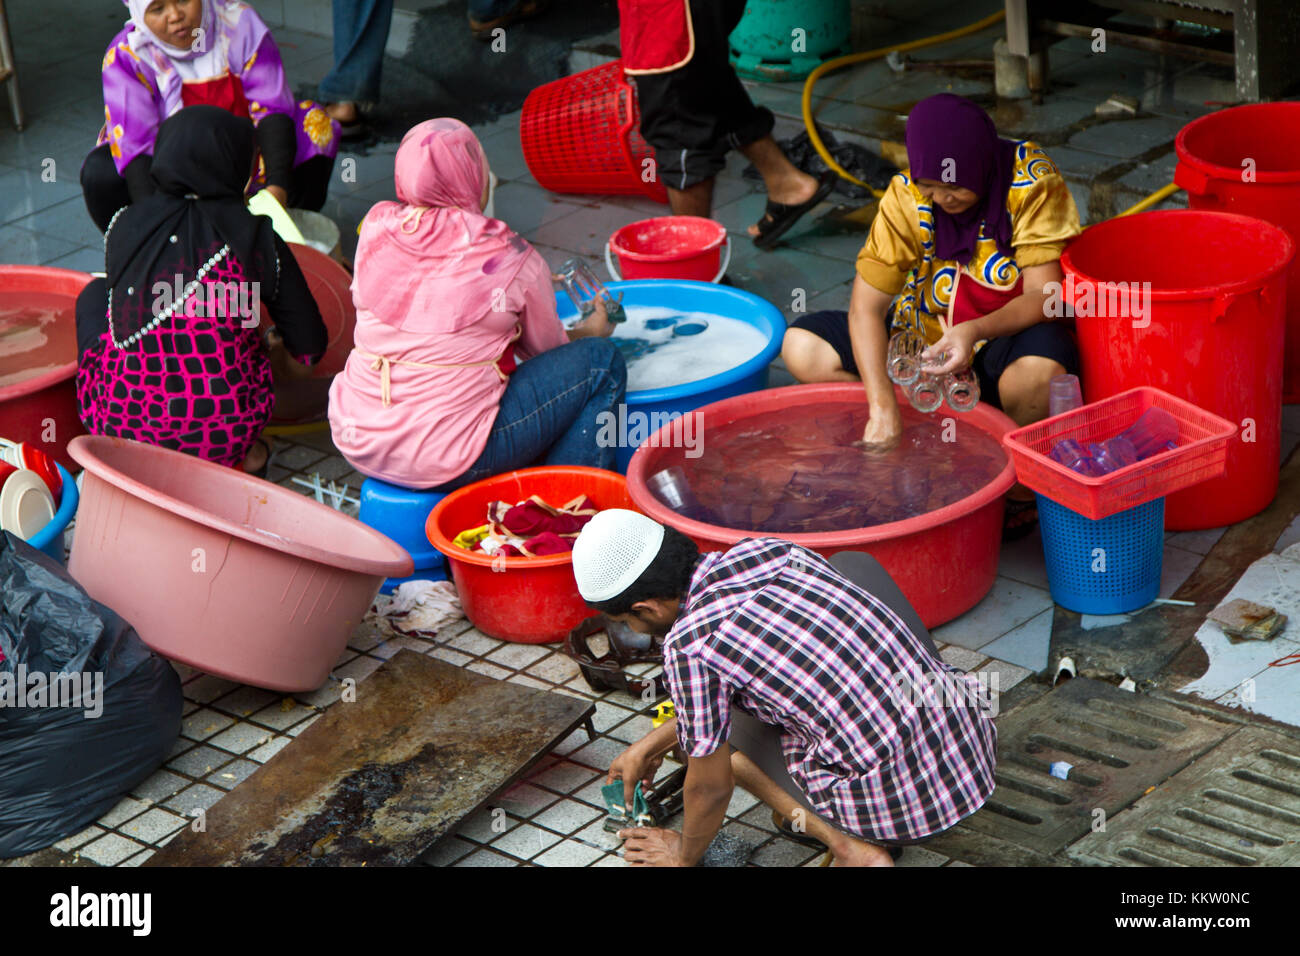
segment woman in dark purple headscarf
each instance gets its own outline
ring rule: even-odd
[[[1080,232],[1078,212],[1062,175],[1040,147],[1032,142],[1001,140],[989,116],[970,99],[941,93],[918,102],[907,118],[906,139],[910,168],[892,179],[860,255],[848,312],[817,312],[798,320],[787,333],[782,354],[789,369],[802,382],[862,380],[872,412],[863,437],[868,444],[890,446],[902,432],[901,414],[885,365],[890,325],[918,329],[929,344],[930,355],[948,355],[940,372],[972,367],[978,377],[982,400],[1001,408],[1020,425],[1046,417],[1048,383],[1055,375],[1078,372],[1077,350],[1069,328],[1053,321],[1052,283],[1062,281],[1059,258],[1067,242]],[[1028,494],[1017,491],[1010,500],[1008,534],[1015,537],[1033,528],[1032,506],[1019,504]]]

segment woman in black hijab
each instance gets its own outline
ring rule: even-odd
[[[249,121],[212,106],[193,106],[175,113],[159,129],[150,172],[159,192],[116,213],[105,236],[107,278],[90,283],[77,300],[79,353],[78,394],[81,418],[90,433],[131,438],[255,472],[264,472],[269,449],[259,438],[274,406],[271,364],[258,333],[260,306],[268,306],[288,354],[306,367],[321,359],[329,337],[298,264],[267,218],[250,214],[243,195],[256,160],[254,128]]]

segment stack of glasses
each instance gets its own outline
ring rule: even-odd
[[[1056,443],[1049,454],[1053,460],[1086,477],[1098,477],[1177,447],[1178,425],[1174,417],[1164,409],[1153,407],[1144,412],[1134,425],[1119,435],[1101,442],[1085,445],[1074,439],[1065,439]]]
[[[971,367],[937,376],[933,371],[947,361],[947,353],[924,360],[921,355],[927,347],[926,340],[913,328],[902,328],[894,333],[890,340],[887,359],[887,372],[891,381],[904,388],[906,396],[913,407],[923,413],[935,412],[946,400],[952,411],[965,412],[973,410],[979,403],[980,391],[977,377]]]

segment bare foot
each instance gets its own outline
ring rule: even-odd
[[[252,446],[241,467],[244,473],[255,474],[261,470],[266,463],[269,455],[268,448],[263,440],[256,440]]]
[[[847,837],[843,837],[830,847],[833,858],[832,866],[845,867],[894,867],[893,860],[888,850],[879,846]]]
[[[356,123],[359,119],[359,114],[356,104],[352,102],[328,103],[325,108],[328,115],[333,119],[344,125]]]
[[[816,193],[819,186],[819,180],[797,169],[795,174],[772,186],[768,193],[768,200],[783,205],[797,205],[808,201]],[[748,234],[752,237],[757,237],[760,233],[759,226],[755,224],[748,227]]]

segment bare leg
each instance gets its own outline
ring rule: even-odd
[[[892,866],[893,862],[888,851],[865,841],[849,837],[807,812],[795,799],[784,791],[741,752],[732,750],[731,763],[736,783],[789,820],[803,819],[807,833],[826,844],[838,866]]]
[[[844,370],[838,353],[825,339],[805,329],[791,327],[785,334],[782,351],[782,357],[788,370],[800,383],[831,382],[858,382],[859,376]]]
[[[769,135],[745,147],[741,151],[754,165],[763,177],[769,200],[785,205],[798,204],[808,201],[817,191],[818,181],[792,164],[773,138]],[[758,226],[749,226],[749,235],[758,236]]]
[[[1014,361],[1005,369],[998,382],[999,396],[1004,410],[1019,426],[1027,425],[1047,417],[1049,406],[1048,400],[1050,380],[1055,376],[1065,374],[1065,369],[1060,363],[1042,356],[1024,356]],[[1009,498],[1020,501],[1031,500],[1035,494],[1023,485],[1018,484],[1008,494]]]
[[[667,186],[670,208],[674,215],[684,215],[708,218],[711,214],[712,198],[715,179],[709,178],[679,191]]]
[[[255,440],[241,466],[245,473],[254,474],[261,470],[266,463],[269,455],[267,439],[261,438]]]

